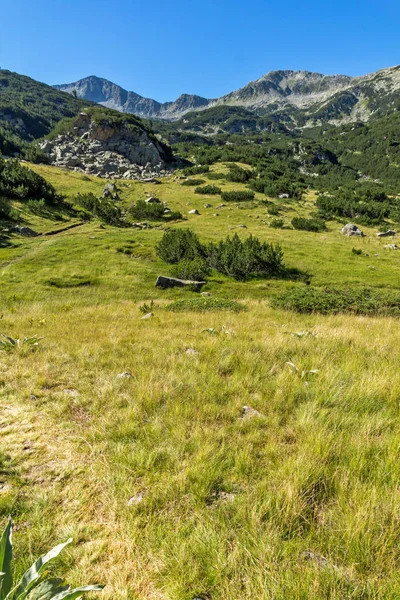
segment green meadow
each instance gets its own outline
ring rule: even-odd
[[[400,290],[400,252],[383,247],[398,239],[377,239],[377,229],[363,227],[364,239],[340,236],[341,223],[332,220],[323,233],[293,230],[289,225],[294,216],[308,216],[314,212],[315,193],[309,192],[304,201],[272,200],[266,205],[264,195],[256,194],[255,201],[223,204],[219,195],[200,195],[173,175],[158,184],[118,181],[121,209],[152,194],[186,217],[183,221],[153,225],[150,229],[104,225],[95,220],[81,223],[75,214],[52,208],[44,215],[32,215],[22,203],[14,202],[21,223],[44,235],[36,238],[3,235],[0,241],[0,332],[18,339],[38,335],[38,347],[0,351],[0,508],[2,525],[11,512],[16,524],[17,571],[19,575],[40,553],[72,536],[75,541],[56,562],[56,571],[73,584],[103,583],[103,600],[325,600],[394,600],[400,598],[400,431],[400,332],[398,319],[344,315],[299,314],[272,308],[271,300],[285,290],[307,286]],[[286,265],[301,272],[302,278],[256,279],[239,282],[213,271],[203,289],[212,299],[235,300],[247,309],[240,312],[189,310],[198,294],[185,289],[162,290],[155,287],[157,275],[170,275],[171,269],[154,251],[166,228],[191,228],[203,242],[217,241],[236,232],[242,239],[250,235],[282,245]],[[30,165],[69,198],[85,191],[100,195],[106,181],[48,166]],[[211,179],[206,174],[199,177],[225,191],[246,190],[246,185]],[[187,300],[188,310],[175,312],[166,309],[175,300]],[[270,228],[272,218],[284,219],[284,229]],[[78,226],[49,236],[45,234],[74,224]],[[268,213],[272,204],[280,212],[277,218]],[[152,301],[152,318],[142,319]],[[222,164],[212,167],[223,175],[227,168]]]

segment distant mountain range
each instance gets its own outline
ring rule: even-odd
[[[344,75],[325,75],[304,71],[273,71],[235,91],[216,99],[207,99],[196,95],[182,94],[176,101],[161,103],[124,89],[116,84],[95,76],[90,76],[73,83],[53,86],[59,90],[76,94],[78,98],[92,101],[122,112],[135,114],[140,117],[173,121],[182,118],[187,112],[200,111],[222,105],[241,107],[262,116],[274,116],[276,120],[291,124],[297,127],[311,126],[327,122],[337,124],[354,121],[367,121],[372,117],[390,113],[397,105],[400,99],[400,65],[359,77],[352,77]]]

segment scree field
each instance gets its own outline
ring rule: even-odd
[[[3,519],[12,511],[16,521],[17,573],[21,574],[40,553],[72,536],[74,542],[58,561],[56,571],[73,584],[104,583],[103,600],[239,600],[400,599],[400,435],[399,426],[400,370],[399,319],[392,317],[304,314],[274,308],[274,298],[292,288],[340,286],[360,290],[366,285],[388,295],[400,289],[400,252],[383,247],[390,242],[376,238],[376,229],[363,228],[366,238],[350,238],[340,235],[340,223],[331,221],[321,233],[269,228],[268,208],[257,193],[254,201],[220,207],[221,197],[198,195],[173,175],[158,184],[118,181],[121,208],[152,193],[187,218],[164,228],[191,228],[205,244],[237,233],[243,239],[252,234],[264,241],[282,244],[285,265],[300,272],[298,278],[237,280],[213,272],[203,290],[210,298],[186,289],[156,289],[156,275],[170,275],[171,269],[154,251],[165,232],[161,229],[116,228],[93,220],[56,234],[30,238],[15,236],[2,240],[0,251],[0,331],[16,339],[42,337],[33,349],[26,344],[13,351],[0,351],[1,446],[0,461],[0,508]],[[80,192],[102,193],[105,181],[47,166],[30,166],[68,197]],[[80,222],[71,214],[32,215],[16,202],[23,224],[43,234]],[[274,200],[286,225],[295,216],[308,216],[314,209],[315,196],[311,191],[303,201]],[[202,300],[228,308],[233,300],[246,310],[197,310]],[[209,180],[224,190],[246,189],[242,184]],[[180,299],[185,310],[173,312],[167,306]],[[196,207],[200,215],[187,214]]]

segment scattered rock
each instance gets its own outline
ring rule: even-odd
[[[193,209],[189,211],[188,214],[193,215],[198,215],[200,214],[198,210],[197,209]]]
[[[119,178],[134,179],[155,184],[161,183],[157,177],[169,175],[177,166],[166,146],[154,137],[150,137],[147,131],[142,127],[132,128],[127,122],[113,123],[106,119],[99,122],[91,118],[90,114],[82,112],[75,119],[75,126],[72,131],[59,135],[52,140],[45,140],[40,145],[52,164],[90,175],[108,178]],[[107,190],[104,197],[109,197],[110,192],[114,200],[118,198],[113,191]]]
[[[79,392],[75,389],[63,389],[63,393],[67,395],[69,395],[73,397],[77,397],[79,396]]]
[[[220,215],[218,213],[214,213],[213,215],[214,217],[218,217]]]
[[[12,490],[11,485],[10,485],[6,483],[0,483],[0,493],[6,493]]]
[[[206,297],[210,297],[211,295],[211,293],[209,292],[203,292],[202,291],[201,296]]]
[[[165,289],[169,288],[178,287],[193,287],[200,291],[202,286],[207,282],[203,281],[183,280],[181,279],[163,276],[157,276],[156,287],[160,287]]]
[[[281,199],[288,199],[290,198],[289,194],[285,193],[283,193],[278,196]]]
[[[131,379],[133,377],[131,373],[128,370],[127,372],[123,372],[117,375],[117,379]]]
[[[212,205],[208,203],[206,203],[205,205],[204,203],[204,208],[206,208],[207,209],[212,207]]]
[[[27,227],[16,225],[11,230],[11,231],[16,233],[25,237],[36,237],[42,235]]]
[[[388,237],[397,235],[395,234],[397,233],[393,230],[387,230],[389,231],[377,233],[376,236],[380,238]]]
[[[151,196],[144,201],[147,203],[159,203],[161,202],[159,198],[152,196]]]
[[[30,396],[30,400],[33,401],[37,400],[37,396],[35,394],[31,393]]]
[[[306,561],[310,561],[315,563],[318,567],[323,568],[330,568],[338,571],[338,567],[333,564],[333,563],[323,556],[315,553],[311,551],[304,551],[301,555],[302,559]]]
[[[221,208],[226,207],[226,204],[221,204],[216,207],[217,210]]]
[[[154,316],[153,313],[149,313],[145,314],[142,318],[142,320],[147,320],[153,317]]]
[[[199,353],[196,349],[192,348],[187,348],[185,352],[187,353],[185,354],[192,355],[198,355]]]
[[[128,506],[131,506],[140,504],[144,499],[145,498],[145,494],[143,492],[139,492],[130,498],[128,502]]]
[[[243,405],[241,418],[245,420],[248,420],[254,418],[264,418],[265,416],[261,413],[255,409],[249,406],[244,406]]]
[[[351,236],[357,236],[361,237],[364,236],[363,232],[354,224],[348,223],[350,224],[347,224],[342,228],[341,233],[342,235]]]
[[[398,244],[388,244],[383,246],[385,247],[383,248],[387,248],[389,249],[396,250],[400,248],[396,245]]]

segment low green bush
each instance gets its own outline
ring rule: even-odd
[[[184,260],[176,264],[172,269],[172,275],[178,278],[183,279],[189,280],[204,281],[210,273],[210,268],[207,262],[203,257],[197,257],[192,260]]]
[[[251,171],[247,169],[244,169],[236,165],[230,167],[226,179],[231,182],[244,183],[251,179],[253,175]]]
[[[210,168],[208,165],[198,165],[200,166],[187,167],[182,170],[182,174],[189,176],[193,175],[197,175],[209,172]]]
[[[74,197],[72,198],[72,202],[83,208],[102,221],[110,225],[121,226],[122,220],[121,210],[112,202],[105,198],[97,198],[94,194],[89,192],[90,193],[79,193]]]
[[[175,301],[167,306],[166,310],[174,312],[184,312],[188,311],[199,312],[208,312],[227,311],[236,312],[246,311],[247,307],[244,305],[232,300],[209,297],[202,297],[200,298],[194,298]]]
[[[243,280],[251,276],[266,277],[270,277],[282,275],[285,271],[285,267],[283,263],[283,252],[280,246],[262,242],[256,237],[250,236],[242,241],[236,233],[232,238],[228,237],[224,240],[217,243],[208,244],[207,251],[208,260],[211,267],[224,274],[239,280]]]
[[[216,195],[221,193],[221,189],[219,187],[212,185],[204,185],[206,186],[198,187],[194,190],[196,194],[211,195]]]
[[[226,191],[221,194],[221,198],[223,201],[236,202],[250,201],[254,200],[255,194],[251,191]]]
[[[150,220],[157,221],[162,220],[164,216],[164,212],[165,208],[163,204],[159,203],[147,203],[143,200],[138,200],[135,204],[130,207],[127,212],[130,216],[137,220]]]
[[[310,287],[294,287],[271,299],[272,307],[302,313],[314,313],[328,314],[347,313],[372,316],[400,316],[400,292],[396,291],[380,290],[369,288],[349,288],[345,289],[335,288],[320,288],[308,286]]]
[[[183,181],[181,185],[186,186],[201,186],[206,181],[203,179],[189,179],[185,181]]]
[[[326,226],[324,222],[320,219],[314,218],[294,217],[291,222],[292,226],[297,230],[301,230],[315,232],[319,232],[326,231]]]
[[[171,264],[175,264],[185,260],[191,261],[200,257],[206,258],[205,250],[195,233],[188,229],[175,229],[170,231],[165,232],[160,242],[156,247],[156,252],[159,257],[166,262]]]
[[[283,228],[284,224],[284,220],[283,219],[279,219],[276,218],[272,219],[268,227],[280,229],[278,228]]]
[[[22,200],[29,199],[38,200],[42,199],[49,204],[56,204],[62,200],[62,196],[56,193],[55,188],[42,177],[30,169],[20,164],[18,160],[14,159],[5,160],[0,157],[0,196]]]

